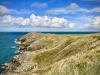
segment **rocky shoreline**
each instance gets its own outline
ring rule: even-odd
[[[2,65],[1,69],[1,73],[5,73],[9,71],[9,67],[10,68],[8,64],[9,62],[13,62],[17,64],[19,64],[15,62],[17,62],[14,58],[15,58],[19,55],[15,55],[14,57],[10,59],[4,64]],[[15,39],[14,43],[15,41],[16,45],[20,45],[22,43],[16,39]],[[18,54],[19,53],[20,55],[20,52],[16,52],[21,48],[16,46],[16,47],[18,50],[14,53]]]
[[[53,75],[58,75],[58,71],[59,73],[59,75],[66,75],[66,74],[71,75],[69,74],[75,75],[74,72],[70,72],[72,71],[76,71],[72,68],[72,70],[68,70],[68,69],[72,67],[72,64],[74,65],[74,68],[81,70],[80,65],[76,65],[83,63],[82,66],[84,67],[84,70],[92,70],[91,67],[92,65],[95,73],[94,65],[100,66],[98,63],[99,60],[98,56],[97,57],[94,55],[98,55],[99,54],[100,44],[100,34],[96,34],[77,36],[64,35],[46,34],[31,32],[17,39],[16,42],[19,44],[16,47],[19,49],[15,52],[18,53],[20,53],[19,54],[15,56],[11,59],[6,62],[2,67],[2,71],[3,70],[5,71],[0,75]],[[85,61],[85,65],[87,64],[86,68],[87,67],[89,69],[85,69],[84,64]],[[90,61],[91,59],[94,60],[94,62]],[[66,71],[65,74],[63,74],[63,71]],[[94,56],[96,58],[92,59]],[[88,61],[86,60],[87,58],[89,59]],[[88,66],[89,63],[90,66]],[[91,58],[89,57],[91,56]],[[96,64],[94,63],[96,62]],[[66,72],[68,71],[68,73]],[[95,74],[94,72],[93,74]],[[88,75],[90,75],[89,73]]]
[[[25,66],[27,65],[27,67],[33,66],[31,68],[35,65],[36,66],[37,65],[30,62],[30,60],[31,58],[30,58],[31,54],[33,55],[34,52],[30,53],[30,52],[25,52],[25,50],[27,48],[27,45],[23,43],[25,42],[25,39],[21,39],[21,38],[19,38],[15,40],[15,43],[18,45],[16,47],[18,50],[17,49],[15,53],[18,54],[14,56],[14,57],[7,61],[4,65],[2,65],[1,70],[2,70],[2,72],[1,75],[11,75],[11,73],[9,73],[14,71],[14,73],[19,73],[19,72],[27,71],[27,69],[25,69],[26,67]],[[19,69],[18,70],[15,70],[17,68],[19,67]],[[22,66],[20,70],[20,66]],[[24,69],[21,71],[22,68]],[[27,57],[24,56],[27,56]],[[30,33],[29,33],[30,34]],[[28,57],[28,58],[27,58]],[[28,61],[28,62],[27,61]],[[14,71],[15,70],[15,71]],[[13,74],[12,74],[13,75]]]
[[[3,71],[1,72],[4,72],[0,75],[12,75],[16,74],[14,75],[18,74],[18,75],[22,72],[26,72],[31,71],[29,72],[34,72],[37,68],[38,67],[37,64],[32,62],[32,58],[35,53],[39,51],[38,50],[44,49],[47,47],[43,44],[44,45],[40,44],[40,42],[38,40],[39,36],[41,36],[41,33],[40,33],[33,32],[29,33],[15,40],[15,41],[17,44],[16,48],[18,49],[15,53],[19,55],[16,55],[5,63],[1,68]],[[31,46],[32,43],[33,43],[35,44]],[[32,37],[30,36],[35,35]],[[31,47],[35,46],[34,47],[34,48]],[[34,43],[35,42],[37,43]]]

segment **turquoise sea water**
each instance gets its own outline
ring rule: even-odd
[[[17,32],[0,32],[0,67],[7,61],[12,58],[12,57],[16,55],[15,52],[17,49],[16,47],[15,49],[16,43],[13,41],[16,41],[14,40],[26,34],[28,32],[19,32],[21,33]]]
[[[17,49],[15,48],[16,44],[14,41],[16,40],[14,39],[16,39],[28,33],[29,32],[0,32],[0,67],[7,61],[12,58],[12,57],[16,55],[15,52]],[[45,33],[58,34],[86,34],[95,33],[93,32],[41,32],[43,33],[47,34]]]

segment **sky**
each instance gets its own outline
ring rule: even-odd
[[[0,32],[29,32],[33,31],[42,32],[78,32],[76,31],[83,32],[88,32],[86,31],[92,32],[90,31],[96,32],[100,32],[100,0],[0,0]]]

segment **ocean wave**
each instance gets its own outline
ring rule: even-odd
[[[17,42],[17,39],[16,38],[14,42],[16,43],[14,44],[21,44],[21,42]]]

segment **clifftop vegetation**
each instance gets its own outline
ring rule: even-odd
[[[100,34],[76,35],[61,35],[49,34],[45,34],[32,32],[28,34],[24,36],[23,36],[16,41],[18,41],[22,42],[17,47],[21,48],[17,51],[19,52],[23,52],[25,53],[16,56],[10,60],[5,64],[8,71],[6,74],[3,73],[2,75],[99,75],[100,73]]]

